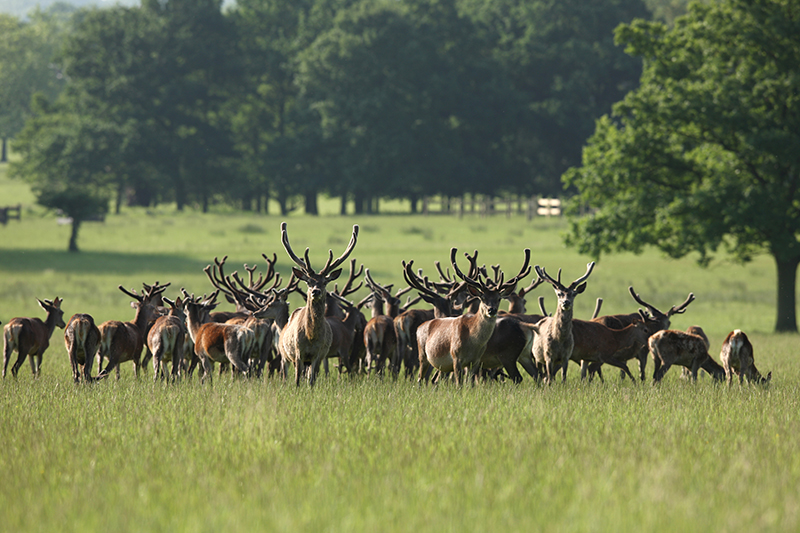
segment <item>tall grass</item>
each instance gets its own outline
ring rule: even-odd
[[[752,335],[758,367],[775,375],[769,388],[716,385],[705,376],[693,385],[671,371],[659,386],[622,381],[610,371],[605,382],[583,383],[573,365],[566,383],[547,387],[495,383],[458,389],[448,384],[421,388],[404,381],[322,377],[313,391],[276,380],[244,381],[216,377],[212,386],[187,381],[171,386],[133,377],[128,363],[121,379],[75,388],[59,330],[53,336],[40,379],[34,382],[26,364],[17,380],[7,378],[0,386],[0,525],[7,531],[165,530],[182,531],[254,530],[397,531],[429,530],[676,531],[797,530],[800,520],[796,489],[800,480],[797,335],[774,335],[775,272],[766,256],[744,266],[721,260],[708,270],[698,268],[691,258],[673,262],[652,251],[640,256],[625,254],[600,258],[585,293],[576,299],[576,316],[590,316],[596,297],[604,298],[603,313],[630,312],[637,308],[626,291],[631,283],[646,301],[666,310],[694,292],[697,298],[672,326],[702,325],[717,348],[728,331],[739,327]],[[129,300],[116,286],[139,288],[142,282],[172,282],[171,297],[182,286],[195,293],[211,292],[202,267],[227,254],[230,270],[263,261],[260,253],[278,253],[280,271],[287,276],[291,264],[280,246],[279,216],[134,210],[82,228],[79,255],[65,252],[69,230],[34,208],[0,230],[0,321],[21,315],[43,316],[34,299],[63,296],[66,313],[89,312],[99,321],[132,318]],[[532,249],[532,261],[570,280],[582,275],[589,260],[562,246],[563,221],[495,218],[390,215],[373,217],[288,217],[289,237],[296,252],[310,247],[312,261],[322,265],[329,249],[341,254],[355,222],[362,230],[354,255],[380,282],[401,285],[400,260],[406,260],[432,274],[436,260],[447,264],[450,247],[480,252],[479,260],[517,272],[525,246]],[[528,298],[530,307],[540,293],[553,306],[552,288],[540,287]],[[9,184],[0,177],[2,202],[17,203],[5,193]]]

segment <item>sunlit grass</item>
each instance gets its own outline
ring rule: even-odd
[[[626,290],[632,284],[644,299],[665,310],[694,293],[698,299],[672,321],[676,329],[699,323],[709,333],[716,358],[725,333],[738,327],[750,333],[761,372],[774,371],[769,388],[716,385],[705,375],[696,384],[680,379],[674,369],[659,386],[619,380],[616,372],[606,372],[606,382],[582,383],[573,364],[566,382],[543,388],[526,379],[522,384],[492,383],[475,387],[417,387],[413,382],[323,377],[313,390],[276,380],[245,382],[216,377],[212,386],[186,381],[172,386],[152,383],[152,370],[136,381],[129,362],[123,365],[122,380],[74,387],[60,329],[55,332],[39,380],[33,381],[26,363],[17,380],[7,378],[0,386],[0,500],[0,522],[7,531],[209,531],[230,530],[393,531],[444,530],[623,531],[796,530],[800,522],[796,491],[800,479],[797,335],[774,335],[775,272],[766,256],[742,266],[723,261],[701,270],[691,258],[673,262],[652,251],[639,256],[625,254],[601,258],[576,304],[576,316],[589,317],[599,296],[605,313],[632,312],[638,307]],[[169,297],[183,287],[198,294],[211,291],[202,267],[228,254],[229,271],[264,262],[260,254],[278,254],[278,270],[287,277],[291,264],[279,241],[280,216],[227,212],[201,213],[163,209],[130,209],[81,228],[79,255],[65,252],[69,230],[35,207],[0,230],[0,320],[42,313],[34,298],[63,297],[65,313],[90,312],[98,321],[133,318],[128,298],[116,286],[139,288],[142,282],[171,282]],[[397,215],[288,217],[289,236],[296,253],[309,247],[313,264],[323,264],[329,249],[341,254],[355,222],[362,228],[354,256],[378,281],[402,286],[400,262],[414,259],[414,267],[435,275],[434,260],[448,265],[450,248],[479,253],[480,262],[517,272],[526,246],[532,250],[532,261],[569,280],[582,275],[590,258],[563,247],[560,233],[567,228],[562,220]],[[553,311],[553,288],[541,286],[528,297],[531,311],[542,294]],[[13,190],[0,169],[0,193]],[[337,199],[325,204],[336,213]]]

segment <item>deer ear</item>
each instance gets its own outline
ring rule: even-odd
[[[587,283],[585,282],[581,284],[575,289],[575,293],[577,294],[579,294],[583,293],[586,288]]]
[[[303,281],[308,281],[308,278],[303,270],[299,269],[298,267],[292,266],[292,271],[295,277]]]
[[[481,291],[475,287],[471,286],[472,285],[467,285],[467,289],[469,293],[473,296],[480,297],[481,293]]]
[[[338,279],[342,272],[342,268],[340,268],[333,271],[329,274],[326,277],[327,282],[331,282],[337,279]]]

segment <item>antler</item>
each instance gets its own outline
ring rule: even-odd
[[[362,286],[364,282],[360,282],[356,287],[352,287],[353,282],[364,272],[364,265],[362,264],[359,269],[355,269],[356,260],[351,258],[350,269],[350,273],[348,278],[341,291],[335,291],[340,297],[345,297],[359,290]]]
[[[587,264],[587,270],[585,274],[573,282],[569,287],[565,287],[561,282],[561,269],[559,269],[558,278],[557,280],[553,279],[550,275],[548,275],[544,267],[541,267],[537,265],[534,267],[537,275],[547,281],[552,285],[562,290],[572,290],[585,281],[587,280],[595,265],[595,262],[591,262]]]
[[[333,260],[333,251],[329,249],[329,256],[327,261],[318,275],[327,277],[331,272],[342,264],[352,252],[356,244],[359,231],[359,226],[354,224],[351,238],[349,243],[343,254],[335,260]],[[310,261],[308,248],[307,247],[304,254],[305,260],[299,258],[292,249],[289,242],[286,222],[281,222],[281,240],[285,250],[292,260],[307,274],[314,273]]]
[[[685,312],[686,308],[690,303],[694,301],[695,297],[693,293],[689,293],[688,297],[683,303],[678,306],[674,306],[668,311],[667,316],[671,316],[675,314],[681,314]]]

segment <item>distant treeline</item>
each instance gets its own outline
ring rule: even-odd
[[[151,205],[163,202],[206,207],[213,201],[233,202],[246,209],[264,210],[271,197],[286,211],[296,198],[304,198],[306,213],[316,213],[316,197],[323,192],[355,204],[355,212],[370,211],[376,198],[407,198],[417,210],[424,195],[500,194],[559,194],[564,170],[580,163],[581,148],[594,130],[595,121],[638,84],[642,63],[614,45],[613,30],[619,23],[652,16],[642,0],[492,0],[240,0],[224,10],[221,0],[143,0],[140,6],[82,10],[71,16],[49,71],[62,80],[60,92],[36,97],[19,133],[0,125],[0,137],[13,136],[22,159],[11,172],[30,180],[44,205],[105,203]]]

